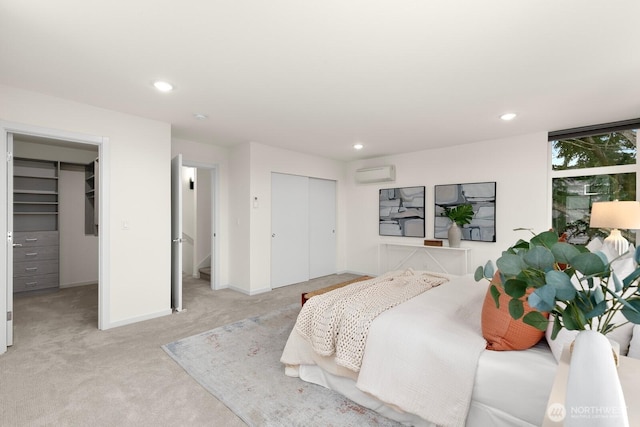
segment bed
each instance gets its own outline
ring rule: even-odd
[[[459,276],[399,270],[310,299],[305,305],[284,349],[281,360],[285,367],[285,374],[335,390],[356,402],[404,424],[419,426],[538,426],[542,423],[557,367],[557,362],[544,339],[530,349],[521,351],[487,351],[480,324],[482,307],[487,289],[487,282],[476,283],[470,275]],[[400,298],[363,326],[357,326],[357,343],[363,335],[361,329],[367,329],[360,365],[354,365],[332,349],[314,350],[316,344],[305,328],[301,317],[310,317],[312,323],[322,316],[335,322],[335,311],[348,311],[353,309],[343,307],[326,310],[353,286],[369,286],[372,282],[397,281],[408,276],[407,280],[428,282],[427,289],[404,300]],[[330,330],[330,335],[353,340],[344,330]],[[446,279],[438,283],[438,276]],[[362,305],[367,298],[356,303]]]

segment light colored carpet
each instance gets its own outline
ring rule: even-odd
[[[184,312],[105,331],[97,330],[97,285],[63,289],[55,293],[14,298],[15,344],[0,359],[0,426],[210,426],[241,427],[246,425],[233,412],[196,382],[161,349],[161,345],[250,317],[260,315],[299,302],[302,293],[354,278],[353,273],[329,276],[298,284],[279,288],[264,294],[249,296],[229,290],[211,291],[207,282],[187,277],[184,281]]]
[[[325,388],[285,376],[284,367],[279,361],[283,348],[300,310],[300,304],[294,304],[258,317],[253,317],[170,343],[162,347],[165,351],[204,387],[225,404],[249,426],[264,427],[295,426],[396,426],[400,425],[350,401],[346,398]]]

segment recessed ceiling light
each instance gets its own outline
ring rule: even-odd
[[[160,91],[165,92],[169,92],[173,90],[173,85],[167,82],[163,81],[158,81],[154,82],[154,87]]]
[[[518,115],[515,113],[506,113],[502,115],[501,114],[500,118],[505,121],[509,121],[515,118]]]
[[[360,150],[365,146],[361,143],[355,143],[353,146],[354,149],[356,150]]]
[[[204,120],[208,119],[208,116],[204,114],[198,113],[196,113],[193,115],[195,119],[200,120]]]

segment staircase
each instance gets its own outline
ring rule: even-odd
[[[200,277],[200,279],[210,281],[211,279],[211,267],[204,267],[199,269]]]

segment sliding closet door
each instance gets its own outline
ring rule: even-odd
[[[308,280],[309,276],[309,214],[308,177],[273,173],[271,186],[272,192],[272,234],[271,257],[271,287],[275,288]]]
[[[309,180],[309,191],[310,257],[309,274],[311,279],[336,273],[336,181],[311,178]]]

